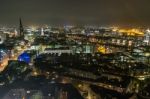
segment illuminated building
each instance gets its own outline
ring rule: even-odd
[[[147,32],[144,34],[144,41],[148,46],[150,42],[150,30],[149,29],[145,31]]]
[[[21,54],[18,58],[19,61],[23,61],[27,63],[30,63],[31,59],[31,58],[28,53],[25,52]]]
[[[41,35],[44,36],[44,31],[42,27],[41,30]]]
[[[143,36],[145,34],[138,29],[119,29],[118,32],[121,33],[131,36]]]
[[[72,53],[72,50],[68,49],[64,49],[63,47],[63,49],[59,48],[46,48],[44,52],[45,53],[50,53],[59,54],[59,55],[63,53]]]

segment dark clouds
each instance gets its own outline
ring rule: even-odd
[[[57,23],[66,24],[88,24],[109,25],[125,25],[150,26],[150,0],[0,0],[0,24],[15,24],[16,26],[19,17],[23,18],[25,24],[59,24]]]

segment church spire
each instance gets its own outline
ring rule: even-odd
[[[19,36],[22,37],[24,36],[24,28],[23,27],[21,18],[18,20],[20,21],[19,26]]]

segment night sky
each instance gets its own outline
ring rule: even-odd
[[[18,23],[19,17],[21,17],[23,21],[24,24],[29,25],[34,25],[53,24],[62,24],[67,25],[71,24],[92,25],[114,25],[119,26],[117,25],[124,26],[150,26],[150,0],[0,0],[0,24],[3,25],[17,25]]]

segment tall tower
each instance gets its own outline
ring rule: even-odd
[[[18,33],[16,29],[15,28],[14,32],[15,38],[18,34]]]
[[[42,27],[41,30],[41,36],[44,36],[44,31]]]
[[[21,18],[18,20],[20,21],[19,26],[19,37],[24,37],[24,28],[23,27]]]

